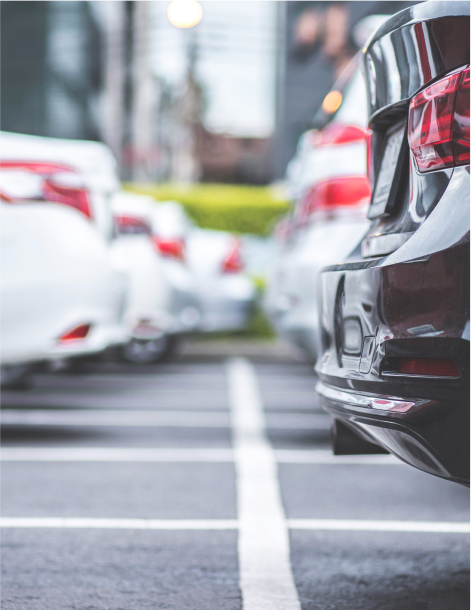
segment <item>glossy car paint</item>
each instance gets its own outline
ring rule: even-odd
[[[341,419],[364,437],[381,445],[411,465],[435,475],[469,486],[469,165],[419,173],[409,150],[402,162],[399,188],[391,211],[380,217],[374,216],[367,236],[343,263],[325,269],[321,276],[322,292],[320,319],[322,330],[322,353],[316,368],[319,377],[318,392],[324,407],[335,417]],[[378,173],[387,129],[407,120],[409,99],[432,81],[469,64],[469,2],[428,2],[406,9],[381,26],[369,43],[364,54],[364,65],[367,78],[371,128],[373,132],[373,182]],[[450,359],[459,366],[459,377],[414,376],[399,372],[398,362],[404,357]]]
[[[2,346],[1,359],[2,366],[23,364],[48,359],[52,360],[102,351],[110,345],[122,343],[127,339],[121,321],[124,305],[127,278],[111,264],[107,244],[94,225],[79,212],[68,207],[44,202],[27,202],[12,204],[2,202],[0,206],[1,228],[1,326],[0,333]],[[90,324],[91,328],[86,338],[64,342],[59,340],[62,335],[82,324]]]

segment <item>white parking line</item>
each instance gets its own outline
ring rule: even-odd
[[[128,448],[86,447],[66,448],[34,447],[30,448],[13,447],[1,449],[0,455],[3,462],[155,462],[178,463],[209,462],[213,463],[234,462],[234,453],[232,449],[209,448],[205,449],[191,448],[186,449],[176,448]]]
[[[432,533],[470,533],[470,523],[456,522],[429,522],[407,521],[365,520],[314,519],[292,519],[288,521],[290,529],[305,530],[367,531],[388,532],[412,532],[417,533],[421,532]]]
[[[345,465],[351,464],[358,465],[405,465],[399,459],[394,456],[385,454],[359,455],[344,455],[336,456],[330,450],[275,450],[277,461],[281,464],[306,464]]]
[[[246,360],[239,359],[228,362],[229,397],[232,416],[233,438],[236,461],[236,480],[238,500],[239,534],[238,540],[239,576],[244,610],[301,610],[300,604],[291,568],[288,530],[280,495],[275,454],[265,435],[265,421],[255,374],[252,365]]]
[[[222,530],[237,529],[238,525],[237,520],[210,520],[200,519],[188,520],[123,518],[41,518],[27,518],[1,517],[0,522],[0,528],[44,528],[75,529],[126,529],[149,530]]]
[[[242,529],[246,526],[239,521],[232,519],[158,519],[123,518],[61,518],[35,517],[31,518],[23,517],[1,517],[0,522],[0,528],[37,529],[51,528],[56,529],[112,529],[165,530],[229,530]],[[286,522],[290,530],[331,531],[353,532],[358,531],[425,533],[436,533],[467,534],[471,531],[469,522],[431,522],[409,521],[353,520],[331,519],[291,519]],[[270,575],[262,574],[262,566],[259,566],[260,573],[252,573],[252,581],[259,577],[262,586],[266,586],[265,579],[270,579]],[[253,606],[253,608],[264,608],[264,606]],[[281,605],[275,608],[286,608]],[[251,606],[244,605],[244,609]]]
[[[35,425],[58,426],[88,426],[163,427],[191,427],[224,428],[229,427],[229,413],[178,411],[163,411],[121,410],[117,411],[107,410],[47,410],[2,410],[1,421],[3,425]]]
[[[9,447],[1,449],[0,454],[1,461],[8,462],[170,462],[180,463],[191,462],[234,462],[234,453],[232,449],[216,448],[138,448],[86,447]],[[275,450],[276,461],[281,464],[316,464],[343,465],[347,464],[364,465],[402,465],[401,461],[391,455],[368,455],[336,456],[329,450]]]
[[[83,426],[88,427],[92,426],[161,427],[187,427],[228,428],[230,424],[229,413],[221,412],[127,410],[106,410],[74,409],[63,410],[39,409],[24,410],[4,409],[1,415],[1,425]],[[306,415],[274,414],[269,416],[269,428],[274,429],[291,430],[295,429],[307,430],[327,428],[329,424],[329,415]]]

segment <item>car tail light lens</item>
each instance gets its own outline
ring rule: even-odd
[[[400,358],[398,366],[398,372],[401,373],[428,376],[459,377],[460,373],[458,366],[453,360],[446,359],[424,358]]]
[[[367,133],[365,130],[360,127],[353,125],[348,125],[332,122],[316,135],[315,141],[315,145],[319,147],[352,143],[365,141]]]
[[[229,253],[223,261],[222,265],[222,269],[223,273],[237,273],[243,271],[244,267],[241,256],[240,246],[240,242],[236,239],[233,244]]]
[[[75,208],[89,218],[92,218],[92,214],[88,191],[83,185],[80,177],[73,168],[59,163],[10,161],[1,161],[1,167],[6,189],[4,200],[14,203],[20,203],[26,200],[48,201],[65,205]],[[27,180],[28,175],[32,180]]]
[[[42,191],[44,199],[51,202],[58,203],[69,206],[76,209],[84,214],[88,218],[92,217],[91,207],[87,190],[83,188],[76,188],[65,186],[61,184],[57,184],[52,176],[52,178],[44,181]]]
[[[155,236],[153,236],[152,239],[154,245],[157,251],[163,256],[168,258],[172,258],[177,260],[184,261],[185,259],[185,244],[183,239],[176,238],[172,239],[166,239]]]
[[[59,343],[67,343],[71,341],[82,340],[86,338],[91,328],[91,324],[83,324],[76,327],[59,337]]]
[[[409,138],[409,144],[415,158],[419,171],[424,172],[447,167],[469,163],[469,66],[468,68],[451,74],[434,83],[415,96],[410,102],[408,134]]]
[[[320,182],[311,189],[306,196],[303,204],[304,212],[308,215],[316,211],[325,210],[333,210],[336,208],[358,206],[366,204],[369,202],[371,195],[371,189],[367,176],[345,176]]]
[[[151,235],[151,226],[146,220],[128,215],[119,215],[115,217],[115,221],[118,233],[123,234],[142,234]]]
[[[468,164],[470,161],[470,69],[468,68],[462,75],[458,91],[456,95],[453,126],[453,148],[454,160],[456,165]]]

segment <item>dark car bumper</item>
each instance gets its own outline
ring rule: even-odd
[[[407,463],[428,473],[469,486],[469,402],[458,400],[438,400],[370,394],[365,392],[340,390],[323,382],[318,382],[317,392],[323,406],[333,417],[342,420],[364,438],[381,446]]]
[[[409,464],[438,476],[469,485],[469,335],[469,206],[463,204],[469,196],[469,184],[461,181],[470,169],[461,168],[450,183],[453,198],[443,197],[425,223],[401,248],[384,258],[351,261],[325,269],[321,275],[321,300],[320,305],[322,350],[316,368],[320,379],[318,393],[324,408],[336,418],[342,420],[362,436],[382,446]],[[396,371],[400,358],[434,358],[453,360],[459,368],[459,374],[451,378],[409,375]]]

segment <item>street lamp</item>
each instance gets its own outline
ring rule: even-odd
[[[167,9],[167,16],[171,24],[176,27],[186,29],[196,26],[201,21],[203,14],[203,10],[201,4],[196,0],[172,0]]]

